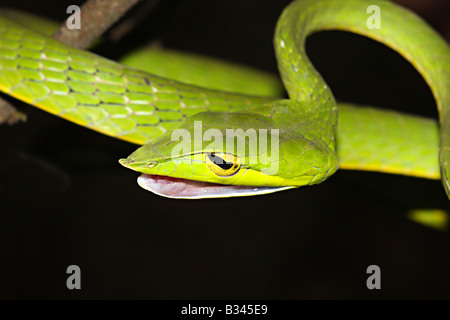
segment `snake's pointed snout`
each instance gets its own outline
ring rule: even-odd
[[[122,158],[124,159],[119,159],[119,163],[123,166],[129,169],[140,172],[143,172],[155,167],[158,165],[158,161],[148,161],[142,162],[129,158]]]
[[[127,158],[122,158],[121,160],[120,158],[118,162],[123,166],[132,169],[131,164],[134,163],[134,160]]]
[[[134,171],[140,172],[140,168],[142,168],[142,163],[136,162],[135,160],[128,158],[124,159],[119,159],[119,163],[123,166]]]

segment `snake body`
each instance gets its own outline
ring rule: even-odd
[[[120,163],[143,174],[140,185],[162,195],[179,198],[225,197],[266,193],[323,182],[339,168],[373,170],[432,178],[441,178],[448,194],[450,129],[448,125],[450,72],[450,51],[446,42],[421,19],[409,11],[387,1],[299,0],[291,3],[284,11],[278,22],[273,40],[281,77],[290,99],[257,96],[260,92],[232,92],[218,88],[210,89],[156,75],[111,61],[89,52],[75,49],[53,40],[46,32],[37,32],[6,11],[0,14],[0,90],[19,99],[73,122],[108,135],[139,144],[146,144]],[[306,56],[304,45],[307,35],[323,30],[340,30],[354,32],[376,40],[397,51],[416,68],[430,87],[439,111],[440,129],[434,121],[368,108],[336,103],[330,89]],[[277,142],[270,140],[267,153],[277,152],[277,171],[266,173],[271,164],[262,160],[264,151],[253,151],[245,131],[254,130],[260,139],[260,129],[280,131]],[[225,139],[222,143],[199,145],[194,138],[200,120],[204,135],[207,129],[216,129]],[[173,151],[179,141],[173,141],[174,131],[183,129],[190,134],[190,148],[173,157]],[[369,29],[366,25],[368,4],[380,7],[382,29]],[[245,142],[243,150],[228,151],[225,142],[236,138]],[[231,137],[227,136],[226,129],[240,129],[244,132]],[[225,166],[215,162],[218,158],[225,162]]]

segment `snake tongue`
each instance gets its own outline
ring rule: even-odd
[[[224,185],[198,181],[162,176],[156,175],[142,174],[138,179],[138,183],[141,187],[158,195],[170,198],[181,199],[221,198],[242,196],[246,196],[271,193],[292,188],[294,187],[260,187],[244,186]]]

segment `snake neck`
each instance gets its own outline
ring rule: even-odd
[[[413,65],[426,81],[435,97],[441,119],[449,104],[450,93],[447,89],[450,85],[450,57],[448,44],[430,27],[421,18],[410,11],[384,0],[375,0],[368,2],[364,0],[297,0],[285,8],[278,22],[274,39],[278,65],[285,85],[291,99],[306,101],[325,101],[332,93],[321,76],[314,68],[306,54],[304,44],[308,36],[319,31],[334,30],[346,31],[362,35],[377,41],[395,50]],[[380,13],[380,28],[369,29],[368,20],[371,15],[367,8],[377,6]]]
[[[389,47],[397,52],[413,65],[422,76],[431,89],[438,109],[441,128],[441,135],[440,158],[442,179],[448,195],[450,188],[448,180],[450,172],[450,124],[447,119],[450,115],[450,52],[448,44],[430,27],[417,15],[388,1],[373,0],[369,2],[362,0],[303,0],[292,2],[284,11],[278,22],[274,39],[279,68],[284,83],[291,99],[307,102],[301,105],[309,105],[312,112],[335,114],[335,105],[333,97],[326,83],[314,68],[306,55],[304,45],[307,36],[318,31],[331,30],[337,30],[346,31],[362,35],[377,41]],[[372,10],[378,10],[379,28],[369,28],[369,19],[374,14]],[[322,120],[332,124],[336,119],[334,115]],[[301,86],[295,85],[302,82]]]

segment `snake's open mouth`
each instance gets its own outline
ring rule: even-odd
[[[138,183],[141,187],[158,195],[171,198],[184,199],[220,198],[266,194],[293,188],[294,187],[262,187],[246,186],[224,185],[211,183],[157,175],[141,174],[138,179]]]

